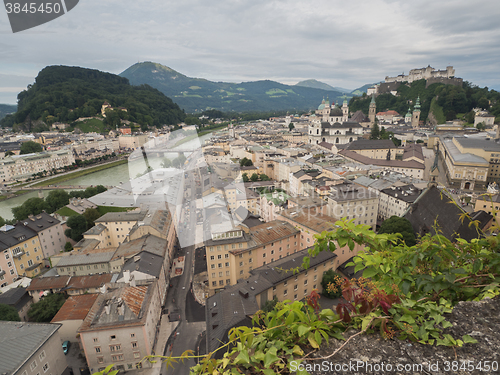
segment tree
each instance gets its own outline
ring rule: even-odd
[[[295,127],[293,123],[291,121],[289,125],[290,126],[288,126],[290,131],[292,131]]]
[[[489,100],[485,97],[481,97],[483,98],[480,98],[477,104],[479,108],[486,110],[488,110],[490,108],[490,104]]]
[[[64,248],[65,252],[69,252],[69,251],[73,250],[73,248],[72,244],[68,241],[67,243],[66,241]]]
[[[50,322],[60,309],[64,303],[66,299],[63,293],[57,293],[55,294],[50,294],[42,298],[39,302],[32,304],[28,312],[28,316],[30,319],[30,321],[39,322]]]
[[[250,178],[250,179],[252,182],[256,182],[259,178],[259,177],[257,173],[253,173]]]
[[[260,174],[260,180],[263,181],[268,181],[271,179],[265,174]]]
[[[380,130],[378,125],[376,120],[371,129],[370,139],[374,140],[379,139],[380,134]]]
[[[47,212],[51,213],[54,212],[60,208],[65,206],[70,203],[69,202],[70,194],[64,190],[52,190],[54,191],[50,191],[48,195],[45,199],[46,203],[50,206],[50,210]]]
[[[414,246],[416,243],[415,235],[411,223],[405,218],[396,216],[392,216],[384,221],[381,226],[378,232],[379,234],[388,233],[388,234],[399,233],[403,236],[403,240],[407,246]]]
[[[253,164],[252,160],[245,157],[244,158],[240,160],[240,165],[241,167],[248,166],[253,166]]]
[[[322,294],[327,297],[332,299],[339,298],[342,294],[341,287],[342,277],[331,269],[328,269],[323,275],[321,283],[323,291]]]
[[[476,127],[479,131],[484,131],[486,127],[485,126],[484,122],[481,122],[477,124]]]
[[[36,197],[27,199],[21,206],[19,206],[12,208],[12,212],[14,216],[14,218],[18,221],[26,219],[30,215],[37,215],[44,211],[50,211],[50,207],[48,203],[43,199]]]
[[[161,167],[164,168],[171,168],[172,166],[172,161],[170,159],[166,158],[164,158],[161,164]]]
[[[87,230],[87,222],[86,218],[82,215],[75,215],[69,217],[67,221],[67,226],[70,228],[65,230],[65,235],[75,241],[79,241],[83,238],[82,234]]]
[[[25,141],[27,142],[23,142],[20,148],[20,154],[27,154],[41,152],[44,150],[40,144],[33,141]]]
[[[6,151],[5,154],[6,157],[9,156],[15,155],[15,153],[11,151]]]
[[[279,302],[276,296],[271,300],[269,300],[265,302],[262,308],[263,311],[265,312],[269,312],[273,310],[278,302]]]
[[[242,176],[243,183],[244,182],[248,182],[251,180],[248,178],[248,174],[247,173],[243,173]]]
[[[17,311],[15,307],[5,304],[0,304],[0,321],[19,321],[21,320]]]
[[[0,226],[6,225],[5,224],[5,219],[3,219],[0,215]]]
[[[87,222],[87,228],[89,228],[89,229],[95,225],[95,220],[97,220],[101,215],[98,210],[99,209],[93,208],[87,208],[83,214]]]

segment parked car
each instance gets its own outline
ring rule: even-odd
[[[67,354],[69,349],[70,343],[69,341],[64,341],[62,344],[62,346],[64,354]]]

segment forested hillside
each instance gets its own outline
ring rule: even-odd
[[[426,88],[426,80],[420,80],[407,85],[403,83],[398,89],[398,97],[391,94],[381,94],[376,97],[377,111],[394,110],[404,116],[410,107],[411,111],[418,96],[420,97],[421,109],[421,120],[427,121],[432,102],[434,101],[433,107],[441,111],[442,109],[443,120],[452,120],[460,116],[469,123],[473,123],[474,115],[473,108],[481,108],[489,111],[497,117],[495,122],[500,121],[500,93],[494,90],[490,90],[486,87],[482,88],[475,86],[468,82],[464,82],[462,87],[437,83],[433,84]],[[354,112],[361,109],[367,115],[371,98],[365,95],[361,97],[354,97],[350,102],[350,110]]]
[[[34,83],[18,95],[18,111],[12,116],[8,116],[0,122],[1,126],[10,126],[21,123],[26,131],[31,131],[32,124],[39,120],[49,125],[55,122],[72,122],[81,117],[88,117],[100,115],[102,104],[107,101],[113,108],[124,107],[127,111],[116,110],[111,111],[105,124],[111,127],[116,125],[120,118],[143,125],[152,125],[175,124],[183,120],[185,115],[181,109],[167,97],[157,90],[147,85],[133,86],[129,84],[128,79],[112,74],[94,70],[77,67],[59,66],[49,66],[40,71]]]
[[[15,112],[17,107],[14,105],[0,104],[0,120],[2,119],[9,114]]]

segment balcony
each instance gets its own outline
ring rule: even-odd
[[[22,250],[19,252],[13,253],[13,257],[16,258],[20,259],[22,256],[23,255],[25,254],[24,250]]]

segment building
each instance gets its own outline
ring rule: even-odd
[[[408,75],[403,74],[393,77],[386,76],[385,81],[386,83],[395,82],[406,82],[411,83],[416,80],[425,79],[427,80],[433,78],[444,78],[448,79],[450,78],[454,78],[455,73],[455,69],[453,69],[453,66],[447,66],[445,70],[436,70],[429,66],[425,68],[415,69],[411,69]]]
[[[135,286],[128,285],[110,289],[105,293],[99,295],[79,329],[80,340],[91,374],[102,370],[112,363],[117,370],[125,371],[145,367],[152,367],[153,364],[148,361],[141,363],[141,358],[152,354],[152,349],[156,341],[156,328],[161,312],[161,304],[158,294],[158,282],[152,284]]]
[[[123,243],[132,229],[138,222],[142,222],[148,214],[151,215],[147,210],[140,210],[142,211],[120,212],[109,212],[95,220],[95,227],[84,233],[84,238],[89,239],[95,239],[100,241],[99,248],[108,248],[106,247],[117,248],[122,243]]]
[[[393,186],[380,190],[379,200],[378,219],[383,220],[390,218],[392,216],[402,217],[406,212],[408,208],[420,195],[422,191],[413,185],[398,186]]]
[[[60,337],[62,341],[69,341],[74,344],[78,343],[77,332],[85,319],[98,296],[98,294],[84,294],[80,295],[70,296],[65,302],[51,321],[51,323],[56,323],[61,325],[59,332]]]
[[[238,279],[247,278],[251,270],[294,253],[300,249],[300,231],[287,222],[276,220],[249,228],[242,224],[233,230],[217,232],[216,228],[212,227],[212,239],[205,242],[210,293],[213,294],[228,285],[235,285]]]
[[[251,271],[251,276],[245,280],[241,280],[235,285],[231,286],[212,296],[206,302],[206,338],[207,352],[213,352],[220,346],[228,342],[228,333],[231,328],[245,325],[252,326],[251,318],[257,311],[262,309],[266,302],[275,298],[279,301],[290,300],[301,300],[315,289],[321,292],[321,280],[324,272],[330,269],[336,269],[334,261],[337,255],[327,251],[320,252],[317,256],[310,258],[310,266],[307,270],[302,267],[303,258],[309,255],[306,249]],[[222,356],[224,352],[218,351],[215,356]],[[293,272],[296,268],[299,272]]]
[[[33,300],[27,291],[27,288],[19,287],[10,289],[4,293],[0,293],[0,304],[5,304],[15,308],[17,311],[21,320],[23,321],[27,321],[28,317],[27,313],[29,309],[33,302]]]
[[[344,150],[354,151],[360,155],[373,159],[388,160],[395,160],[397,155],[402,155],[404,150],[396,146],[392,140],[376,140],[360,139],[349,144]]]
[[[464,138],[466,137],[439,137],[437,149],[440,156],[444,162],[447,179],[451,186],[464,190],[485,189],[487,182],[495,182],[500,181],[500,146],[492,141]]]
[[[33,277],[38,275],[42,267],[42,260],[44,257],[37,233],[24,224],[20,222],[14,225],[5,225],[0,228],[0,250],[3,254],[9,265],[7,269],[12,277],[16,272],[18,276],[22,276]],[[15,266],[15,271],[12,270]]]
[[[354,224],[365,224],[371,226],[374,230],[376,226],[379,199],[377,195],[366,188],[350,183],[343,183],[345,184],[335,185],[327,198],[328,208],[328,215],[339,218],[346,218],[349,220],[354,220]]]
[[[62,289],[66,287],[70,279],[70,276],[50,276],[46,277],[40,277],[34,278],[28,287],[27,290],[32,298],[34,303],[38,302],[42,296],[52,293],[56,293],[61,291]]]
[[[375,123],[376,115],[376,105],[375,96],[376,95],[372,94],[371,103],[370,101],[369,110],[369,120],[372,125]]]
[[[61,339],[58,331],[61,325],[54,324],[0,321],[0,373],[11,375],[35,375],[44,374],[61,375],[67,367],[66,359],[61,346]]]
[[[474,208],[475,211],[484,211],[490,214],[494,217],[494,224],[500,227],[500,195],[496,194],[482,194],[477,197]]]
[[[481,123],[488,127],[494,125],[495,117],[495,116],[486,111],[479,111],[475,113],[474,122],[474,127],[478,127],[476,126]]]
[[[78,276],[93,275],[103,273],[111,273],[111,267],[110,262],[114,255],[114,251],[110,251],[93,253],[86,253],[80,254],[75,250],[68,255],[61,258],[57,264],[56,267],[58,275],[63,276]]]
[[[420,116],[421,112],[420,107],[420,100],[418,96],[413,110],[412,116],[411,125],[414,129],[419,128]]]
[[[64,250],[64,246],[66,242],[66,237],[64,234],[64,229],[61,222],[47,213],[43,212],[37,215],[31,215],[26,219],[23,222],[26,226],[38,234],[39,239],[44,257],[47,259],[52,256],[59,253]]]
[[[127,134],[123,134],[118,137],[119,142],[119,146],[121,149],[125,149],[134,150],[144,145],[148,140],[148,136],[145,134],[133,134],[135,135]]]
[[[75,159],[71,150],[59,150],[57,151],[49,151],[31,154],[10,156],[0,160],[0,181],[5,182],[13,182],[17,180],[25,180],[32,177],[34,174],[47,172],[60,169],[75,163]]]

